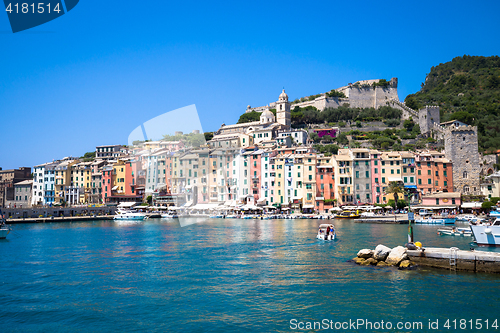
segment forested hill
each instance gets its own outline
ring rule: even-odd
[[[418,109],[425,105],[436,105],[440,106],[442,122],[455,119],[478,127],[480,150],[495,150],[500,149],[500,56],[487,57],[479,56],[456,57],[452,61],[432,67],[420,91],[414,94],[408,95],[405,100],[406,105],[414,109]]]

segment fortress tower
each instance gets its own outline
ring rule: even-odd
[[[282,92],[279,96],[279,100],[275,103],[276,109],[277,118],[277,122],[282,125],[286,126],[286,129],[289,129],[291,126],[291,115],[290,104],[288,100],[288,95],[286,94],[284,88]]]
[[[440,110],[438,106],[426,106],[418,111],[419,117],[418,121],[420,128],[421,134],[425,134],[430,136],[432,131],[434,127],[435,122],[438,126],[440,123]]]
[[[457,121],[450,122],[444,128],[445,156],[453,162],[453,180],[454,190],[466,194],[480,194],[480,174],[481,168],[480,163],[480,159],[478,151],[478,144],[477,127],[468,125]]]

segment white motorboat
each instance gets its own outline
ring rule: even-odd
[[[3,216],[1,209],[0,212],[0,239],[5,239],[9,233],[10,233],[11,229],[5,222],[4,214]]]
[[[456,222],[457,218],[453,216],[446,215],[443,215],[439,216],[424,216],[415,220],[415,223],[420,224],[453,224]]]
[[[479,218],[472,214],[464,214],[462,215],[458,215],[457,217],[457,221],[462,222],[474,222],[479,220]]]
[[[0,239],[5,239],[10,232],[11,230],[9,226],[8,226],[4,223],[3,222],[0,226]]]
[[[118,209],[117,213],[114,217],[115,220],[144,220],[146,216],[146,214],[139,212],[131,210]]]
[[[479,224],[470,223],[470,227],[471,229],[477,244],[483,246],[500,246],[500,218],[498,218],[492,223],[477,223]]]
[[[321,224],[319,227],[317,236],[316,238],[321,240],[325,240],[327,241],[336,239],[336,234],[335,229],[333,224]]]
[[[439,235],[459,236],[472,236],[472,232],[470,228],[456,228],[454,227],[450,229],[438,229],[437,231]]]
[[[178,218],[178,215],[176,214],[171,214],[167,213],[165,214],[161,214],[161,218],[170,219],[174,218]]]

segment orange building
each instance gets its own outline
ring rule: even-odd
[[[426,151],[417,153],[415,158],[417,175],[417,188],[421,194],[425,194],[439,192],[453,192],[452,164],[450,160],[444,158],[444,154],[436,151]]]
[[[334,168],[331,161],[331,157],[327,157],[319,155],[317,156],[316,175],[316,210],[321,213],[328,213],[330,208],[334,208],[335,190]]]

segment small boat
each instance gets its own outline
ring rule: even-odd
[[[495,222],[489,223],[480,223],[475,224],[470,222],[470,227],[474,236],[476,243],[481,246],[500,246],[500,218],[496,218]]]
[[[417,219],[416,218],[415,223],[420,224],[454,224],[456,221],[456,217],[422,217],[424,218]]]
[[[319,227],[317,237],[316,236],[317,239],[329,241],[330,240],[335,240],[336,236],[336,234],[335,229],[333,224],[321,224]]]
[[[172,214],[166,213],[168,214],[161,214],[161,218],[170,219],[174,218],[178,218],[177,214]]]
[[[114,217],[114,220],[144,220],[146,216],[146,214],[132,210],[118,209],[117,213]]]
[[[8,226],[7,226],[3,221],[0,226],[0,239],[5,239],[10,232],[11,230],[12,229]]]
[[[457,221],[460,222],[470,222],[474,221],[474,222],[479,220],[479,218],[474,215],[470,214],[466,214],[462,215],[458,215],[457,217]]]
[[[346,210],[348,211],[342,211],[341,213],[337,214],[335,218],[338,219],[356,219],[360,217],[360,215],[356,212]]]
[[[4,216],[0,209],[0,239],[5,239],[9,233],[10,233],[11,229],[5,222],[6,222]]]
[[[456,228],[454,227],[450,229],[438,229],[437,231],[438,235],[460,236],[472,236],[472,232],[470,228]]]

